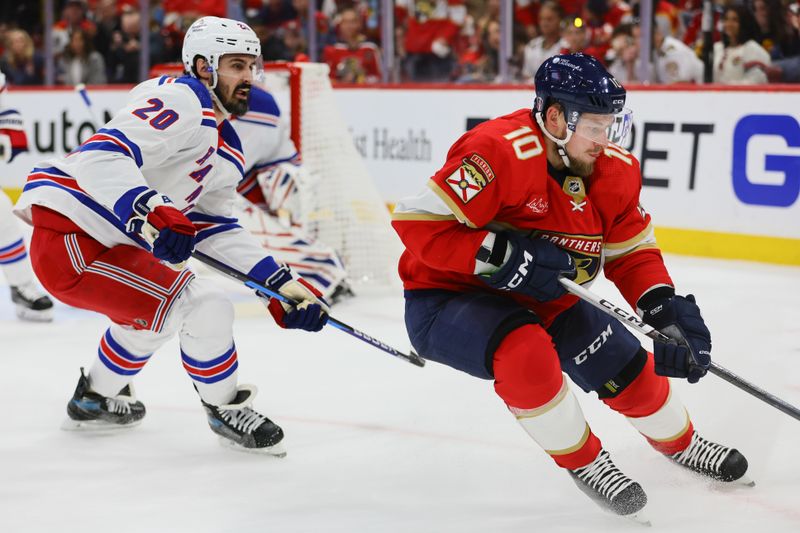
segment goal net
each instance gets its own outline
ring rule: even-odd
[[[401,251],[400,241],[391,227],[389,212],[355,147],[347,124],[339,110],[329,78],[328,65],[317,63],[265,63],[265,88],[275,96],[284,116],[289,117],[292,137],[310,177],[306,186],[300,187],[303,228],[310,236],[332,247],[338,251],[352,281],[358,285],[397,285],[396,265]]]

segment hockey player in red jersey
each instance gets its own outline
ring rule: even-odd
[[[303,280],[294,278],[288,267],[278,264],[232,216],[237,186],[245,171],[241,143],[226,117],[247,112],[249,93],[260,58],[260,44],[252,28],[234,20],[204,17],[191,24],[183,44],[184,77],[162,77],[144,82],[131,91],[128,103],[108,124],[66,157],[49,160],[32,171],[17,206],[17,213],[34,227],[31,248],[33,266],[42,283],[55,297],[71,305],[105,314],[113,322],[100,340],[98,351],[88,375],[81,374],[75,393],[67,407],[69,427],[123,427],[137,424],[145,414],[144,405],[134,397],[131,381],[157,349],[178,333],[182,361],[198,393],[210,427],[227,445],[282,456],[282,429],[251,407],[256,388],[237,384],[238,357],[232,334],[233,306],[222,291],[207,279],[197,278],[184,264],[195,248],[257,279],[301,304],[291,308],[273,299],[268,308],[280,326],[318,332],[327,321],[327,307]]]
[[[418,196],[398,203],[392,221],[406,248],[398,266],[405,287],[407,328],[415,349],[426,357],[481,378],[494,380],[494,389],[528,434],[572,477],[580,488],[603,507],[621,515],[640,516],[648,498],[641,486],[618,469],[587,423],[562,371],[586,392],[595,392],[608,407],[624,415],[655,449],[682,466],[721,481],[746,480],[747,461],[738,451],[701,438],[666,377],[681,377],[697,383],[710,365],[711,338],[693,296],[678,296],[656,244],[649,214],[639,204],[641,181],[639,163],[633,155],[612,142],[626,135],[630,122],[625,90],[592,56],[573,54],[550,57],[535,73],[536,105],[483,123],[462,136],[449,150],[446,163],[429,181],[427,189]],[[652,355],[620,323],[566,292],[557,280],[561,275],[589,285],[602,270],[645,321],[672,338],[669,343],[656,343]]]

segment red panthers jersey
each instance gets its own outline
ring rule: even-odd
[[[528,108],[481,124],[462,136],[450,149],[444,166],[429,180],[427,190],[418,196],[398,203],[393,215],[393,226],[406,246],[398,267],[405,289],[493,290],[475,275],[475,256],[488,231],[510,230],[549,240],[572,255],[578,270],[577,283],[590,284],[603,268],[607,277],[615,283],[627,301],[634,307],[640,296],[651,288],[672,283],[655,242],[650,217],[639,204],[641,181],[639,162],[630,152],[611,144],[597,160],[593,174],[587,178],[573,176],[548,165],[544,139]],[[519,293],[506,293],[537,312],[546,324],[577,301],[570,295],[543,304]]]

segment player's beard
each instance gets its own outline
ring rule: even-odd
[[[245,114],[249,108],[249,98],[250,92],[248,91],[247,99],[241,100],[235,96],[237,91],[241,89],[251,89],[251,84],[241,84],[235,87],[231,92],[229,97],[224,97],[221,93],[221,88],[219,83],[214,89],[215,93],[227,111],[233,115],[237,115],[237,116]]]
[[[587,177],[591,175],[594,171],[595,161],[587,162],[581,161],[574,157],[568,155],[570,161],[569,170],[575,175],[581,177]]]

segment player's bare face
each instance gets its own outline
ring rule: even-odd
[[[242,115],[248,111],[250,90],[253,82],[253,74],[256,62],[253,56],[241,54],[222,55],[217,72],[218,76],[218,82],[214,90],[217,96],[227,110],[234,115]]]

